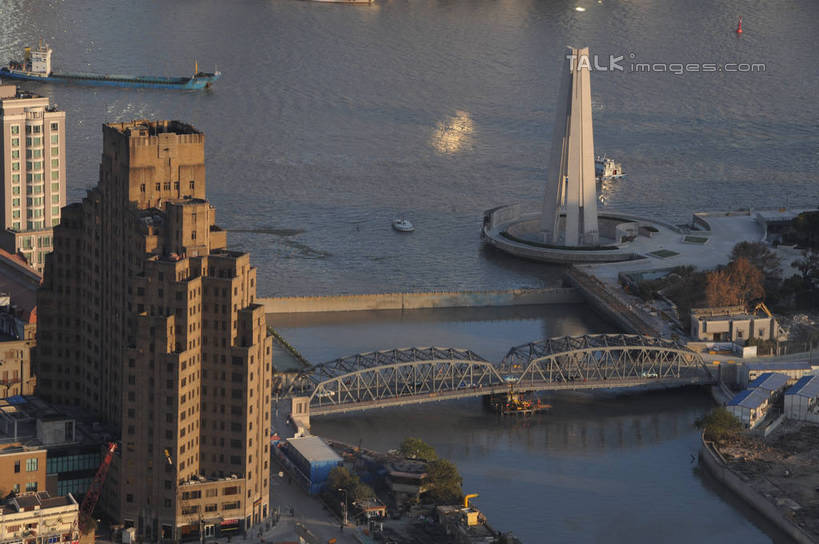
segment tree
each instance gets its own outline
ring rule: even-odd
[[[435,504],[453,504],[460,503],[463,497],[463,493],[461,487],[463,480],[457,470],[455,464],[448,460],[444,459],[438,459],[429,463],[427,467],[427,471],[428,477],[431,487],[427,495]]]
[[[753,265],[762,271],[766,279],[771,278],[777,278],[781,276],[781,260],[774,251],[769,248],[768,245],[762,242],[752,242],[744,241],[735,245],[731,254],[731,261],[735,261],[741,258],[745,258]]]
[[[803,246],[814,248],[819,248],[819,211],[802,212],[792,221],[791,226],[793,232],[793,236],[796,242]]]
[[[802,258],[801,258],[792,262],[792,266],[799,271],[804,281],[811,285],[819,284],[819,252],[811,250],[802,250]]]
[[[740,421],[724,407],[718,407],[706,415],[696,421],[697,427],[704,430],[704,435],[707,440],[718,442],[736,437],[742,430],[742,425]]]
[[[746,257],[740,257],[729,264],[728,269],[729,277],[732,284],[736,287],[739,301],[738,304],[746,306],[752,301],[764,299],[765,291],[763,286],[764,278],[762,271],[751,263]]]
[[[732,284],[727,270],[715,270],[706,274],[706,302],[707,306],[711,307],[732,306],[738,304],[738,294],[736,289]]]
[[[436,460],[438,457],[433,447],[429,445],[419,438],[413,437],[408,437],[403,441],[399,447],[399,452],[403,457],[411,459],[418,459],[428,461]]]
[[[325,495],[328,499],[332,498],[337,502],[344,499],[344,493],[337,491],[342,488],[347,494],[347,498],[350,502],[375,496],[373,489],[359,480],[361,479],[344,467],[339,466],[333,468],[328,476],[325,488]],[[334,505],[332,500],[327,501]]]
[[[763,275],[760,269],[751,264],[749,260],[744,257],[739,257],[725,268],[709,272],[706,279],[706,301],[709,307],[740,305],[747,306],[751,301],[763,299],[765,295],[763,284]]]

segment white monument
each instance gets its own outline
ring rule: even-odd
[[[540,229],[545,243],[566,246],[595,246],[599,244],[598,218],[595,179],[595,164],[591,105],[589,48],[569,48],[564,65],[556,111]]]

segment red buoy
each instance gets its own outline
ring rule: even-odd
[[[741,34],[743,33],[742,24],[742,18],[741,16],[739,17],[738,26],[736,32],[737,34]]]

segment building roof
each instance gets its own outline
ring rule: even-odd
[[[814,398],[819,397],[819,376],[815,375],[808,375],[801,378],[789,389],[784,393],[787,395],[797,395],[803,397]]]
[[[9,294],[17,310],[17,317],[26,323],[36,323],[36,292],[41,282],[42,278],[35,270],[28,266],[20,256],[12,254],[0,249],[0,291]]]
[[[763,404],[770,398],[766,390],[754,389],[747,389],[734,396],[727,404],[727,406],[739,406],[744,408],[753,409],[759,408]]]
[[[336,461],[341,462],[342,460],[322,439],[316,436],[306,436],[301,438],[291,438],[286,441],[292,447],[303,457],[310,462]]]
[[[780,370],[809,370],[812,368],[810,362],[799,362],[795,361],[781,362],[774,362],[771,361],[767,362],[758,362],[744,363],[747,369],[759,371],[759,370],[772,371],[774,372]]]
[[[765,372],[749,383],[748,388],[751,389],[760,389],[768,391],[775,391],[781,389],[787,384],[789,377],[781,373]]]

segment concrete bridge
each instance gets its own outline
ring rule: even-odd
[[[492,363],[465,349],[434,347],[396,349],[357,354],[305,369],[292,383],[287,393],[292,397],[304,397],[308,404],[310,417],[394,406],[515,392],[629,388],[641,386],[669,388],[695,384],[707,384],[715,381],[699,354],[672,340],[648,336],[621,334],[597,334],[554,338],[512,348],[500,363]]]

